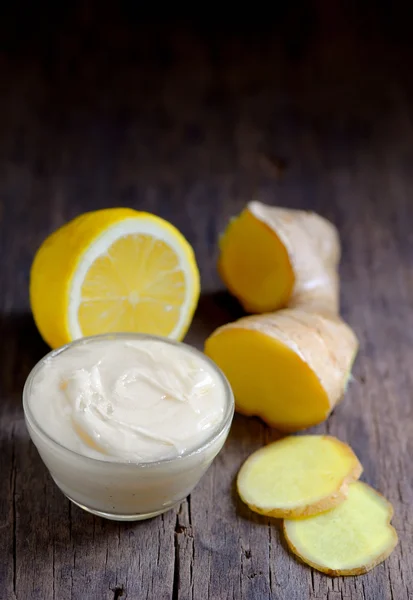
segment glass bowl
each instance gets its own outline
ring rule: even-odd
[[[23,389],[23,403],[26,425],[32,440],[56,484],[67,498],[80,507],[94,514],[108,519],[129,521],[147,519],[163,513],[181,502],[195,487],[221,449],[228,435],[234,412],[234,400],[231,388],[226,378],[217,366],[201,352],[185,344],[156,336],[137,334],[116,333],[100,335],[79,339],[51,352],[38,362],[29,375]],[[48,361],[57,360],[59,356],[76,346],[105,341],[109,344],[114,340],[124,340],[129,341],[150,340],[181,347],[186,353],[191,352],[208,364],[222,384],[224,409],[222,419],[202,443],[175,457],[147,462],[125,462],[96,458],[84,455],[66,447],[50,436],[35,417],[30,405],[33,385],[37,376]]]

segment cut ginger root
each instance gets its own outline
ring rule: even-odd
[[[268,206],[258,202],[251,202],[240,215],[231,221],[221,239],[218,269],[222,279],[231,293],[236,296],[247,312],[254,313],[270,312],[286,307],[302,307],[317,312],[337,314],[339,310],[339,289],[337,268],[340,257],[340,244],[337,230],[334,225],[322,217],[312,212]]]
[[[303,519],[284,521],[284,532],[289,547],[302,561],[320,571],[332,576],[360,575],[367,572],[386,559],[397,545],[398,539],[396,531],[390,524],[393,513],[392,505],[381,495],[365,483],[355,482],[349,486],[347,499],[338,506],[324,513]]]
[[[327,316],[297,308],[281,310],[272,314],[245,317],[219,328],[206,340],[205,353],[221,368],[233,388],[237,411],[248,416],[258,416],[269,425],[283,431],[294,432],[317,424],[325,420],[344,394],[358,347],[358,342],[353,330],[337,316]]]
[[[280,518],[295,518],[317,514],[340,504],[347,496],[348,484],[358,479],[362,472],[362,467],[352,449],[344,443],[333,437],[320,435],[308,435],[304,436],[291,436],[270,444],[252,454],[241,467],[237,480],[238,494],[251,510],[260,514]]]

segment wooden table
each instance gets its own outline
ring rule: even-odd
[[[22,14],[16,8],[1,17],[0,38],[4,51],[0,56],[0,390],[0,598],[6,600],[125,600],[283,599],[290,600],[412,600],[413,596],[413,264],[413,91],[406,14],[391,15],[355,6],[304,2],[278,13],[270,27],[264,14],[259,33],[246,23],[238,28],[219,19],[219,28],[204,24],[144,25],[133,11],[109,13],[95,7],[54,8],[46,19],[33,7]],[[236,417],[226,446],[195,491],[179,508],[149,522],[122,524],[97,519],[69,504],[52,482],[26,432],[21,405],[22,387],[30,369],[47,351],[31,320],[28,298],[29,267],[36,248],[50,231],[82,211],[123,204],[156,212],[177,225],[194,246],[202,274],[203,294],[188,340],[198,346],[217,325],[236,318],[240,310],[223,290],[216,272],[217,238],[227,222],[252,196],[269,203],[315,209],[338,224],[342,239],[342,313],[359,334],[361,346],[348,394],[327,422],[312,431],[333,433],[353,446],[365,468],[363,478],[393,501],[400,544],[388,560],[365,577],[332,579],[303,566],[287,551],[277,523],[251,514],[237,499],[233,482],[240,464],[254,450],[277,436],[258,420]]]

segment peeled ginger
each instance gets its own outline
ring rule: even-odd
[[[268,516],[282,518],[294,518],[312,515],[331,508],[346,500],[348,484],[358,479],[362,472],[362,468],[355,454],[348,445],[331,436],[317,435],[306,435],[304,436],[291,436],[270,444],[253,453],[246,461],[240,469],[237,480],[238,494],[251,510]]]
[[[381,495],[365,483],[357,482],[350,484],[347,499],[338,506],[326,512],[303,519],[284,521],[284,532],[289,547],[301,560],[318,570],[333,576],[356,575],[364,574],[386,559],[397,545],[398,537],[396,531],[390,524],[393,513],[392,505]]]
[[[339,314],[339,289],[337,268],[340,257],[340,244],[337,230],[334,225],[322,217],[312,212],[267,206],[259,202],[251,202],[240,215],[231,221],[221,239],[218,269],[222,279],[231,293],[236,296],[247,312],[254,313],[270,312],[287,307],[305,307],[309,310]]]
[[[352,329],[337,316],[330,316],[309,312],[304,309],[283,309],[275,313],[246,317],[217,329],[206,341],[205,352],[225,373],[234,391],[237,411],[248,416],[258,416],[271,426],[283,431],[294,432],[317,424],[325,420],[344,393],[351,373],[352,365],[358,349],[358,341]]]

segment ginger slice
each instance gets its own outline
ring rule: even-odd
[[[337,314],[339,309],[339,288],[337,268],[340,257],[340,244],[337,230],[333,224],[315,213],[269,206],[256,202],[251,202],[241,214],[230,222],[221,240],[218,267],[221,277],[228,288],[238,299],[247,311],[253,313],[271,312],[287,306],[292,307],[303,306],[314,311]]]
[[[226,375],[234,391],[237,411],[248,416],[259,416],[268,424],[283,431],[292,432],[315,425],[326,419],[345,391],[358,346],[357,338],[349,326],[338,317],[329,317],[297,308],[280,310],[276,313],[246,317],[217,329],[206,341],[205,353],[213,359]]]
[[[289,547],[301,560],[318,570],[333,576],[359,575],[367,572],[386,559],[397,545],[398,539],[396,531],[390,524],[393,513],[393,507],[385,498],[365,483],[355,481],[349,487],[347,499],[340,505],[324,513],[303,519],[284,521],[284,532]]]
[[[241,467],[237,480],[237,487],[241,499],[255,512],[276,518],[294,518],[316,514],[334,507],[345,500],[349,483],[358,479],[362,472],[362,467],[352,450],[348,445],[331,436],[313,435],[290,436],[270,444],[252,454]]]

